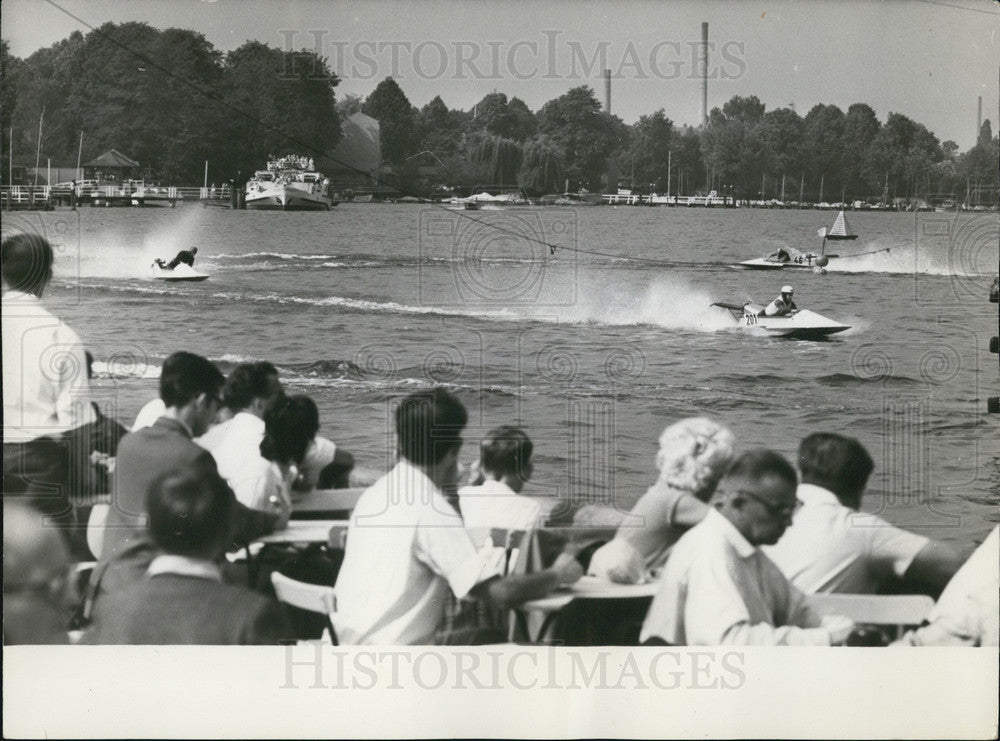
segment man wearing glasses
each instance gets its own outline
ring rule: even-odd
[[[805,604],[805,597],[757,547],[777,543],[799,505],[796,495],[797,474],[787,459],[769,450],[752,450],[736,459],[713,498],[714,506],[702,521],[678,540],[664,568],[658,592],[645,619],[640,638],[643,643],[677,645],[832,645],[845,642],[854,624],[843,616],[820,617]]]

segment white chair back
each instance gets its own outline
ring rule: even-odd
[[[110,504],[95,504],[92,508],[88,521],[86,537],[88,546],[95,559],[100,559],[103,549],[105,525],[110,509]]]

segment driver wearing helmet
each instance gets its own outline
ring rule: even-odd
[[[794,292],[792,286],[786,285],[781,288],[781,294],[765,307],[762,315],[769,316],[784,316],[798,310],[794,302],[792,297]]]

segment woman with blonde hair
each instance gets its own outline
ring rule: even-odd
[[[635,504],[618,529],[614,539],[597,550],[590,561],[589,573],[620,583],[639,583],[665,562],[670,549],[686,530],[701,521],[708,511],[708,502],[734,457],[734,436],[730,430],[706,418],[698,417],[682,420],[666,428],[660,436],[656,462],[660,477]]]

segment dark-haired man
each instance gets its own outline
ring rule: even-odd
[[[68,482],[78,476],[70,473],[71,457],[63,438],[70,431],[95,421],[90,395],[84,347],[76,333],[41,304],[40,299],[52,278],[53,252],[51,245],[40,235],[23,233],[4,239],[0,248],[0,271],[3,283],[2,319],[3,435],[3,496],[23,495],[36,507],[49,515],[66,514],[70,509]]]
[[[146,528],[146,495],[153,481],[169,471],[187,470],[207,478],[218,476],[217,466],[211,454],[191,440],[206,431],[221,405],[219,394],[225,378],[206,358],[186,352],[176,352],[166,359],[161,370],[160,394],[166,409],[154,424],[125,436],[118,446],[112,503],[104,529],[103,549],[92,579],[91,599],[116,590],[141,578],[158,551]],[[273,530],[277,521],[277,515],[251,510],[237,503],[234,529],[229,544],[243,543]]]
[[[220,474],[236,489],[243,478],[255,476],[247,470],[249,464],[256,462],[260,456],[259,447],[265,433],[264,414],[284,392],[274,365],[265,361],[240,364],[233,368],[222,387],[222,400],[225,407],[233,413],[231,418],[209,429],[195,441],[213,454]]]
[[[344,562],[337,581],[338,610],[334,618],[339,640],[345,644],[372,644],[391,645],[431,643],[444,617],[448,589],[458,600],[468,595],[489,600],[503,610],[546,594],[560,584],[575,582],[583,571],[571,555],[562,553],[552,567],[536,574],[501,577],[492,552],[476,550],[460,516],[445,497],[444,490],[453,490],[460,476],[458,457],[467,416],[465,408],[455,397],[441,389],[409,395],[399,405],[395,414],[399,459],[396,466],[362,494],[351,516]]]
[[[804,504],[779,542],[767,550],[769,556],[798,588],[805,592],[875,593],[886,587],[923,592],[936,597],[961,565],[958,554],[949,546],[897,527],[877,516],[859,511],[863,494],[875,464],[867,450],[855,439],[832,433],[814,433],[801,442],[798,455],[802,481],[796,494]]]
[[[146,501],[150,539],[159,551],[142,578],[109,597],[96,614],[93,625],[84,638],[86,643],[124,645],[216,645],[275,644],[292,634],[281,607],[273,601],[242,587],[223,583],[218,561],[226,550],[237,505],[230,489],[218,475],[207,475],[201,467],[164,474],[151,484]]]
[[[845,642],[854,624],[842,616],[819,617],[806,603],[805,596],[789,582],[758,546],[776,543],[790,522],[798,503],[795,495],[797,478],[794,468],[781,456],[769,450],[752,450],[737,458],[713,497],[714,508],[675,544],[660,579],[660,587],[643,624],[640,641],[673,645],[830,645]]]

